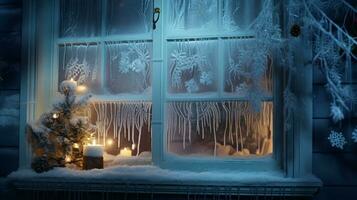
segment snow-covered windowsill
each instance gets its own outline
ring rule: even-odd
[[[316,193],[321,186],[321,181],[317,178],[311,175],[303,178],[286,178],[282,172],[244,172],[222,171],[209,171],[203,172],[181,171],[162,169],[157,166],[119,166],[102,169],[98,169],[86,171],[82,171],[65,168],[57,168],[48,172],[38,174],[29,169],[20,170],[9,175],[8,179],[10,186],[17,190],[62,191],[110,192],[115,192],[156,193],[189,194],[211,194],[215,195],[219,194],[262,195],[312,196]]]

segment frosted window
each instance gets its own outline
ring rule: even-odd
[[[272,85],[272,67],[269,65],[271,64],[265,54],[258,54],[261,53],[265,53],[262,51],[258,51],[259,45],[255,40],[251,39],[250,40],[244,39],[239,40],[224,40],[224,53],[225,81],[225,92],[233,93],[238,96],[245,97],[249,95],[252,91],[252,89],[259,90],[259,93],[263,95],[271,95]]]
[[[151,32],[152,27],[152,23],[153,1],[151,0],[109,0],[107,8],[107,34],[117,34],[140,33],[146,33]]]
[[[191,33],[203,32],[209,30],[209,31],[216,30],[217,28],[218,4],[218,0],[169,0],[168,20],[168,24],[167,29],[170,34]]]
[[[168,151],[177,155],[190,156],[206,156],[229,157],[264,156],[272,153],[272,118],[273,108],[272,103],[267,102],[261,103],[261,112],[253,112],[250,108],[249,103],[236,101],[216,102],[196,102],[191,101],[187,102],[171,102],[166,104],[166,126],[168,147]]]
[[[97,142],[105,146],[107,153],[114,155],[118,155],[121,149],[126,148],[132,150],[132,156],[146,154],[146,156],[151,155],[151,102],[131,101],[116,101],[114,102],[96,102],[92,103],[90,116],[92,123],[96,125],[97,129],[96,138]]]
[[[82,37],[99,36],[101,29],[101,0],[60,0],[60,37]]]
[[[97,44],[93,43],[94,44],[84,44],[76,45],[72,44],[62,45],[59,46],[59,84],[64,80],[68,80],[73,79],[80,85],[85,85],[89,88],[91,92],[96,93],[100,93],[100,73],[101,75],[100,66],[100,52],[99,48]]]
[[[168,47],[168,89],[170,93],[198,93],[213,92],[217,90],[217,81],[215,75],[217,71],[217,41],[190,41],[186,42],[169,42]]]
[[[254,21],[258,16],[261,10],[264,3],[264,0],[223,0],[222,11],[222,27],[224,31],[232,32],[237,31],[246,30],[251,27],[249,27]]]
[[[151,72],[152,42],[131,42],[129,43],[112,43],[106,44],[107,60],[107,89],[113,94],[125,93],[136,94],[142,94],[146,95],[151,94]]]

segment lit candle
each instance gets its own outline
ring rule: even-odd
[[[82,85],[78,85],[76,89],[76,90],[78,94],[84,94],[88,91],[86,86]]]
[[[120,151],[120,156],[129,157],[133,156],[132,155],[132,151],[130,149],[126,148],[122,149]]]
[[[89,157],[103,157],[103,154],[104,150],[103,145],[91,144],[90,145],[86,145],[84,146],[83,155]]]
[[[96,142],[94,139],[93,142],[94,143],[87,145],[84,146],[83,155],[83,169],[87,170],[96,168],[98,169],[102,169],[103,167],[103,157],[104,149],[103,145],[96,144]]]

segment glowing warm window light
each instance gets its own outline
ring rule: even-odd
[[[113,145],[113,140],[112,139],[108,139],[106,143],[106,145],[111,146]]]

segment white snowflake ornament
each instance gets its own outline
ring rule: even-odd
[[[357,127],[353,130],[352,134],[352,138],[355,143],[357,143]]]
[[[338,148],[343,149],[345,144],[347,143],[345,138],[341,132],[331,131],[330,135],[329,135],[328,139],[330,142],[332,147],[334,147]]]
[[[334,122],[336,122],[340,121],[344,119],[344,115],[343,112],[340,107],[335,105],[336,104],[332,104],[330,108],[331,115]]]

